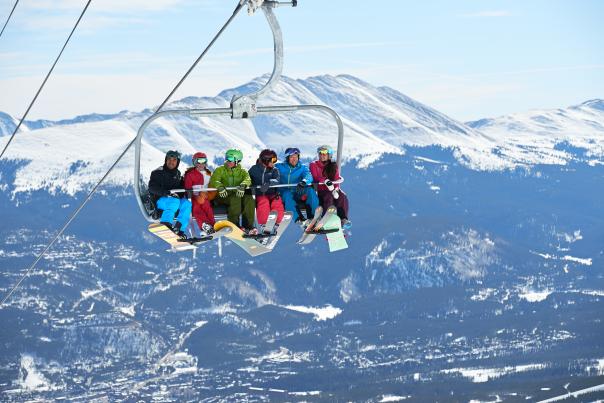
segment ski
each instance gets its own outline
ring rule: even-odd
[[[324,228],[324,224],[334,215],[337,215],[337,210],[335,206],[330,206],[327,210],[323,216],[318,221],[314,220],[321,215],[318,207],[317,209],[317,213],[314,218],[309,224],[305,230],[304,233],[298,242],[298,244],[303,245],[309,244],[314,240],[317,235],[337,232],[340,230],[337,228]]]
[[[274,210],[270,210],[268,218],[266,224],[265,224],[262,232],[265,234],[271,234],[273,233],[273,229],[277,221],[278,216],[278,212]]]
[[[286,211],[283,216],[282,220],[279,224],[274,226],[274,233],[272,237],[268,239],[266,243],[266,247],[271,250],[273,249],[291,222],[293,217],[293,213]]]

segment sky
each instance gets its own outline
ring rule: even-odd
[[[539,0],[523,1],[473,0],[383,1],[299,0],[298,8],[282,7],[275,11],[282,28],[285,46],[284,75],[297,79],[326,74],[351,74],[374,85],[391,87],[456,119],[466,121],[535,109],[566,107],[604,96],[604,1]],[[122,110],[138,110],[159,105],[233,11],[237,0],[94,0],[27,119],[63,119],[89,113],[115,113]],[[22,116],[57,55],[85,4],[86,0],[21,0],[0,41],[0,110],[18,118]],[[239,86],[273,69],[272,34],[261,12],[250,17],[243,11],[172,99],[190,96],[214,96],[224,89]],[[4,23],[14,4],[14,0],[0,0],[0,24]]]

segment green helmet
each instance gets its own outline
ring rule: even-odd
[[[230,149],[226,151],[225,155],[225,159],[228,161],[237,163],[242,161],[241,160],[243,159],[243,154],[240,150],[236,149]]]

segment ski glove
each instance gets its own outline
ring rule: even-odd
[[[218,193],[219,197],[224,198],[226,198],[228,195],[228,193],[225,187],[223,186],[221,186],[217,188]]]
[[[260,186],[260,190],[262,193],[266,193],[269,189],[270,183],[264,183]]]
[[[243,197],[245,192],[246,186],[244,184],[240,184],[237,188],[236,192],[236,196],[241,198],[242,197]]]
[[[325,184],[328,188],[333,186],[333,182],[332,181],[328,179],[329,180],[325,180],[324,184],[325,182]]]
[[[301,181],[297,184],[296,188],[296,192],[298,195],[302,195],[306,186],[307,185],[305,181]]]

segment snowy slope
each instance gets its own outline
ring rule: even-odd
[[[258,105],[322,104],[329,105],[341,115],[345,125],[345,160],[356,160],[359,167],[367,166],[385,153],[402,154],[407,146],[421,147],[434,145],[452,149],[456,158],[470,168],[488,170],[509,168],[522,164],[549,163],[566,163],[572,156],[569,152],[553,148],[561,142],[587,147],[594,158],[603,154],[604,113],[600,100],[564,110],[541,113],[541,121],[530,114],[473,122],[468,125],[457,121],[390,88],[373,86],[349,75],[331,76],[327,75],[298,80],[284,77],[275,90],[260,101]],[[148,109],[140,112],[123,112],[113,115],[92,114],[55,122],[45,121],[25,122],[30,129],[19,133],[5,157],[19,162],[14,183],[16,192],[43,188],[73,194],[97,181],[135,135],[140,125],[152,112]],[[248,166],[254,162],[259,150],[266,147],[274,148],[279,152],[290,146],[298,146],[308,158],[312,157],[317,145],[327,143],[336,146],[336,127],[330,116],[315,112],[299,112],[277,115],[262,115],[252,121],[223,118],[193,118],[177,116],[158,119],[148,129],[144,138],[142,169],[146,174],[162,163],[162,155],[169,149],[177,149],[187,155],[203,149],[218,165],[226,148],[239,147],[245,154],[244,164]],[[226,90],[214,98],[188,97],[170,104],[167,109],[227,107],[233,94],[249,93],[258,88],[268,77],[264,76],[238,88]],[[129,152],[108,180],[113,184],[126,185],[132,181],[133,152]],[[14,119],[4,113],[0,118],[0,146],[7,141]],[[6,186],[9,179],[2,179],[2,186]]]
[[[590,162],[595,163],[602,160],[604,153],[604,100],[591,100],[578,105],[562,109],[544,110],[536,110],[488,119],[483,119],[468,123],[468,125],[493,137],[505,149],[504,154],[515,161],[528,163],[565,164],[576,157],[563,145],[569,145],[576,148],[583,149]]]

